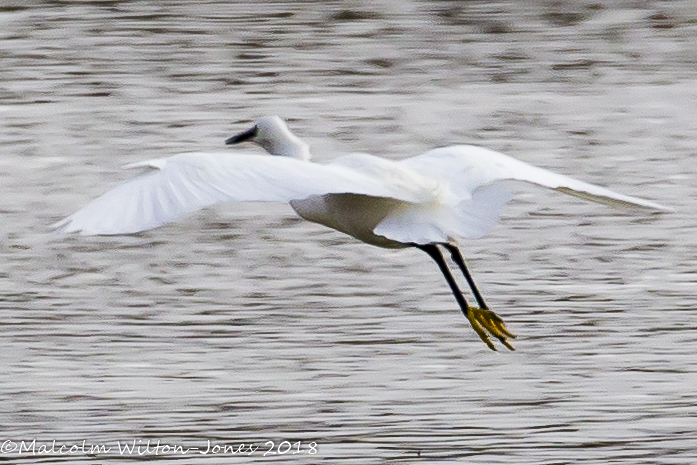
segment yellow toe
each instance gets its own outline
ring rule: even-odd
[[[510,350],[515,350],[515,347],[507,340],[517,338],[511,331],[507,329],[502,318],[493,311],[476,307],[469,307],[468,318],[473,328],[483,342],[485,342],[490,349],[497,350],[490,338],[490,335],[495,337],[505,346]]]

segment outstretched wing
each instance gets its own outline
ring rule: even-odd
[[[392,198],[408,202],[418,201],[414,194],[405,189],[393,189],[373,177],[363,175],[353,169],[339,165],[320,165],[286,157],[216,153],[188,153],[131,165],[129,167],[150,167],[156,169],[118,185],[72,215],[53,225],[60,233],[79,232],[84,235],[108,235],[133,233],[154,228],[205,207],[225,201],[262,201],[287,202],[330,193],[351,193]]]
[[[618,193],[603,187],[577,180],[545,169],[539,168],[503,154],[480,147],[463,145],[436,149],[403,161],[406,166],[424,175],[448,180],[451,188],[458,191],[461,195],[472,194],[479,188],[501,181],[514,180],[528,182],[587,200],[615,207],[636,207],[662,211],[671,211],[672,209],[651,201]]]
[[[615,207],[637,207],[655,210],[669,211],[670,209],[654,202],[617,193],[605,188],[587,183],[543,169],[535,167],[500,153],[475,146],[451,146],[430,151],[418,156],[400,162],[403,166],[428,178],[439,180],[448,193],[441,205],[424,208],[420,205],[407,204],[389,214],[375,229],[375,233],[396,241],[423,243],[447,240],[451,237],[475,239],[484,235],[497,223],[504,208],[510,197],[507,185],[512,181],[524,181],[552,189],[581,198]],[[438,231],[438,234],[416,234],[421,231]]]

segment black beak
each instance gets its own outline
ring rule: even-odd
[[[240,143],[246,141],[255,137],[258,133],[258,129],[256,125],[250,129],[246,131],[231,137],[226,140],[225,143],[227,145],[231,145]]]

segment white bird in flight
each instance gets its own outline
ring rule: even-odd
[[[291,133],[282,118],[274,116],[261,119],[249,130],[225,140],[228,145],[252,140],[274,156],[239,153],[188,153],[126,165],[154,169],[119,185],[53,226],[63,233],[77,232],[86,235],[130,234],[155,228],[195,211],[222,202],[239,201],[286,202],[304,219],[327,226],[369,244],[387,248],[415,247],[424,251],[437,263],[462,311],[478,335],[492,350],[496,349],[489,336],[493,336],[510,349],[515,350],[508,339],[515,338],[498,315],[489,309],[466,267],[463,257],[457,246],[458,240],[480,238],[496,224],[505,205],[511,199],[505,181],[523,181],[614,207],[636,207],[661,211],[669,209],[651,201],[625,195],[527,164],[498,152],[470,145],[461,145],[438,148],[408,159],[393,161],[362,153],[341,156],[326,164],[311,163],[308,145]],[[469,306],[438,246],[448,251],[466,279],[478,306]]]

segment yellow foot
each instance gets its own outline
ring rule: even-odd
[[[490,335],[495,337],[510,350],[515,350],[514,346],[506,339],[510,338],[515,340],[516,336],[505,327],[504,320],[491,310],[474,307],[469,307],[467,316],[473,328],[483,342],[485,342],[490,349],[495,351],[497,350],[490,338]]]

